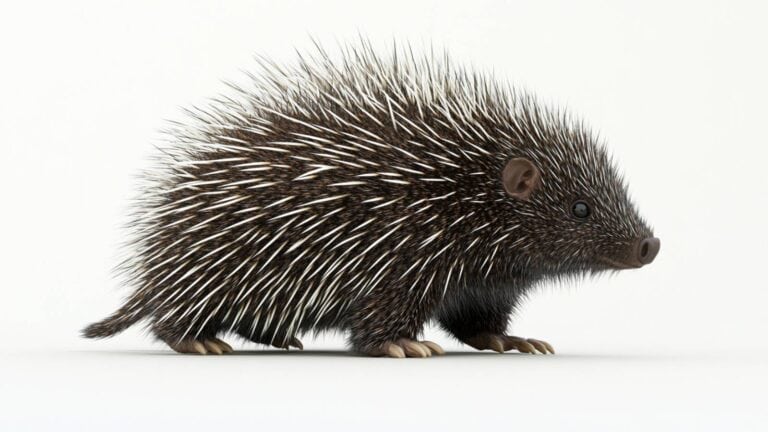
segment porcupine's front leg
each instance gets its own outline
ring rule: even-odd
[[[520,297],[520,292],[499,288],[466,288],[460,292],[455,293],[443,302],[438,313],[438,320],[443,328],[451,333],[461,341],[479,350],[489,349],[502,353],[513,349],[521,352],[534,354],[538,352],[544,354],[554,354],[554,348],[548,343],[537,339],[523,338],[506,334],[510,316]]]
[[[426,321],[430,315],[436,301],[434,296],[426,295],[416,287],[409,289],[404,281],[399,281],[395,286],[383,287],[377,289],[358,301],[349,320],[350,342],[354,350],[372,356],[384,356],[397,358],[412,357],[429,357],[435,354],[443,354],[444,350],[438,344],[428,341],[418,341],[417,337],[421,332]]]

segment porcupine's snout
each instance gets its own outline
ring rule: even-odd
[[[660,249],[660,240],[655,237],[648,237],[637,242],[635,249],[635,255],[638,262],[642,265],[650,264],[656,257]]]

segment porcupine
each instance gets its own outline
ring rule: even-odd
[[[654,260],[660,243],[632,204],[625,184],[600,140],[582,123],[563,111],[545,108],[534,97],[483,73],[456,65],[445,55],[416,55],[405,46],[381,56],[366,42],[340,50],[340,61],[320,49],[287,68],[258,57],[259,70],[248,89],[232,84],[234,96],[216,99],[206,108],[189,111],[190,120],[170,127],[171,142],[141,194],[134,222],[131,254],[121,267],[135,289],[115,314],[84,329],[86,338],[109,337],[146,318],[152,334],[180,353],[230,353],[231,347],[217,337],[228,332],[260,344],[301,348],[300,334],[340,328],[348,332],[351,349],[370,355],[421,357],[444,352],[436,343],[418,340],[426,323],[433,320],[460,341],[480,350],[555,353],[547,342],[506,335],[511,314],[531,288],[546,281],[642,266]]]

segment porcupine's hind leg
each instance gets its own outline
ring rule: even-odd
[[[398,358],[409,357],[429,357],[433,354],[443,354],[444,350],[434,342],[417,340],[417,336],[421,333],[424,325],[431,315],[440,290],[425,291],[423,286],[415,286],[411,280],[396,281],[394,286],[379,286],[372,292],[355,304],[348,325],[351,332],[350,342],[354,350],[372,356],[385,356]]]
[[[215,337],[202,339],[185,339],[177,343],[169,343],[169,346],[175,351],[179,353],[192,354],[221,354],[234,352],[229,344]]]
[[[234,352],[232,347],[227,343],[216,337],[219,332],[218,328],[212,325],[208,325],[199,331],[190,332],[190,328],[193,328],[190,323],[183,320],[175,323],[161,322],[154,321],[151,328],[156,337],[166,343],[170,348],[179,353],[190,354],[222,354]]]
[[[459,292],[454,292],[442,302],[437,314],[438,320],[443,328],[453,334],[456,338],[478,350],[490,349],[502,353],[513,349],[521,352],[533,354],[538,352],[544,354],[554,354],[554,350],[550,344],[541,340],[505,335],[511,313],[520,299],[520,291],[515,291],[504,288],[492,288],[488,287],[476,288],[467,287]]]
[[[188,336],[181,338],[174,332],[170,332],[166,329],[160,330],[153,328],[153,331],[157,337],[166,343],[170,348],[179,353],[190,354],[222,354],[234,352],[232,347],[227,343],[216,337],[215,333],[202,333],[195,337]]]

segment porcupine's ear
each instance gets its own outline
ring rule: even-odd
[[[524,158],[513,158],[507,162],[502,172],[502,181],[505,191],[514,198],[524,200],[528,200],[533,191],[537,189],[540,184],[540,172],[536,166],[529,160]]]

